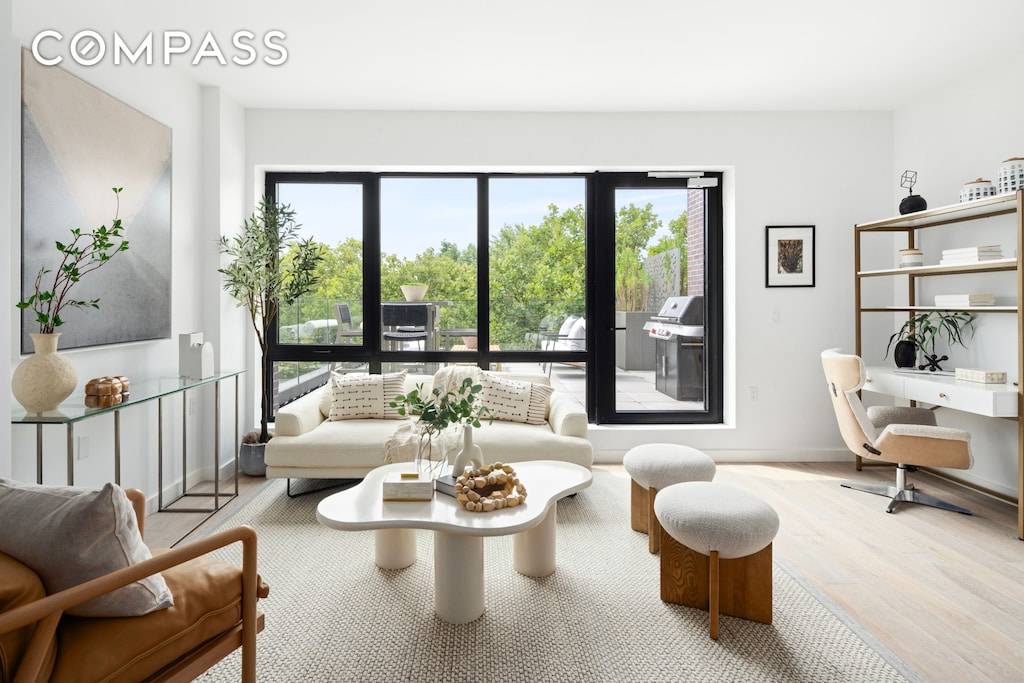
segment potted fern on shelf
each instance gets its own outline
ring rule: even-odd
[[[916,366],[921,370],[942,371],[939,363],[949,359],[944,355],[939,357],[936,352],[936,341],[940,336],[945,337],[950,348],[955,344],[966,348],[966,340],[973,336],[975,315],[969,312],[928,311],[915,313],[890,337],[887,347],[885,357],[893,350],[895,365],[900,368],[912,368]],[[925,363],[918,366],[918,355],[924,355]]]

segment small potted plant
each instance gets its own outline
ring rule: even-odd
[[[966,348],[966,334],[973,335],[975,315],[968,312],[929,311],[917,313],[908,319],[897,332],[890,337],[885,357],[892,351],[896,365],[903,368],[914,367],[917,363],[918,351],[925,355],[927,362],[918,369],[940,370],[939,361],[948,360],[946,356],[938,357],[935,350],[937,336],[944,336],[950,346],[957,344]]]
[[[442,431],[452,425],[464,425],[464,449],[458,460],[470,459],[473,453],[479,453],[479,448],[472,444],[472,427],[480,427],[482,417],[493,421],[487,407],[477,402],[482,388],[482,384],[475,384],[471,377],[466,377],[456,391],[446,391],[443,386],[435,386],[429,395],[423,393],[423,385],[419,384],[406,395],[398,395],[390,404],[401,415],[418,416],[421,429],[420,442],[417,451],[417,460],[419,464],[425,460],[431,469],[433,440]]]

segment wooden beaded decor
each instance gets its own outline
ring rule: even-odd
[[[495,463],[476,469],[468,469],[455,481],[455,496],[460,505],[469,511],[480,512],[487,512],[508,507],[514,507],[525,501],[527,494],[525,487],[518,479],[513,468],[508,464]]]

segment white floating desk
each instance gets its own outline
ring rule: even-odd
[[[991,417],[1014,418],[1018,417],[1018,388],[1012,384],[987,384],[958,380],[951,376],[925,372],[917,373],[899,372],[890,368],[873,366],[866,368],[867,378],[863,390]]]
[[[1018,387],[1011,383],[997,384],[988,384],[957,380],[954,376],[929,373],[898,372],[890,367],[866,367],[867,378],[863,390],[918,402],[932,406],[938,406],[989,417],[1018,419],[1020,405],[1022,401]],[[1018,443],[1018,479],[1024,477],[1024,444]],[[1018,538],[1024,540],[1024,513],[1018,511]],[[1018,483],[1017,505],[1020,506],[1024,484]]]

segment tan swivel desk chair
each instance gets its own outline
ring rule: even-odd
[[[968,469],[974,464],[969,446],[970,434],[964,430],[937,426],[933,411],[922,408],[873,406],[865,409],[857,393],[864,385],[866,376],[864,364],[859,356],[841,353],[834,349],[821,352],[821,357],[828,388],[843,439],[853,453],[869,459],[894,463],[897,468],[895,486],[875,485],[843,481],[842,486],[892,498],[886,512],[892,512],[900,502],[918,503],[970,515],[969,510],[921,493],[906,481],[907,466],[921,466]]]

